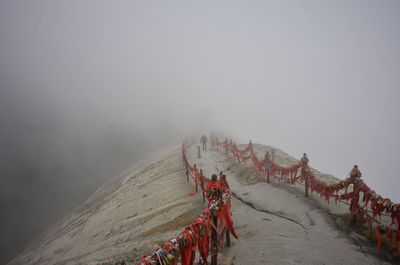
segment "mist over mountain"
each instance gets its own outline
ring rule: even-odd
[[[178,143],[186,136],[209,128],[226,131],[239,143],[251,141],[278,147],[298,159],[306,151],[313,167],[343,180],[354,164],[358,164],[365,180],[377,193],[400,202],[398,172],[400,141],[400,107],[399,103],[400,65],[400,1],[353,1],[337,2],[297,1],[203,1],[199,2],[97,1],[2,0],[0,4],[0,159],[0,264],[10,259],[43,230],[82,202],[103,183],[159,147]]]
[[[162,124],[148,130],[141,128],[135,128],[134,121],[127,126],[123,127],[105,122],[96,124],[93,120],[82,119],[78,116],[74,119],[68,120],[58,111],[44,104],[40,105],[32,103],[20,96],[15,95],[15,91],[9,91],[0,98],[2,109],[0,116],[1,127],[0,136],[0,166],[1,170],[0,187],[0,209],[2,213],[0,220],[0,264],[4,264],[20,252],[38,235],[68,212],[84,202],[100,185],[129,167],[136,161],[162,146],[176,142],[179,138],[173,127]]]

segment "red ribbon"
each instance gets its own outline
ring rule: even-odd
[[[182,234],[184,234],[187,245],[182,249],[181,256],[181,265],[193,265],[195,257],[195,251],[196,247],[195,240],[192,236],[193,232],[190,227],[186,227],[182,232]],[[192,231],[192,233],[188,232],[191,231]]]
[[[398,250],[400,254],[400,204],[393,204],[389,199],[385,199],[378,195],[372,190],[360,179],[359,174],[353,174],[354,169],[349,177],[337,184],[329,184],[317,179],[309,169],[307,161],[303,160],[289,167],[283,167],[271,161],[270,157],[265,154],[264,159],[259,160],[253,149],[251,141],[245,149],[241,150],[237,148],[237,146],[227,139],[223,142],[219,142],[216,137],[213,141],[215,145],[225,148],[231,153],[233,157],[238,158],[243,161],[250,159],[255,167],[260,171],[260,176],[264,171],[265,165],[269,164],[269,175],[280,175],[281,178],[286,179],[293,185],[299,181],[303,182],[307,179],[311,192],[316,192],[322,196],[329,203],[330,198],[334,197],[335,201],[342,200],[350,200],[350,212],[354,215],[356,215],[358,220],[366,219],[368,212],[368,205],[372,211],[372,216],[379,217],[385,212],[391,216],[392,222],[389,226],[383,225],[379,225],[377,231],[381,229],[386,230],[393,225],[399,224],[397,231]],[[363,199],[363,205],[359,206],[360,191],[364,194]],[[378,251],[380,248],[380,230],[377,234],[378,239]],[[353,192],[348,192],[348,188],[352,183],[354,186]],[[372,235],[372,221],[369,217],[370,232]],[[297,173],[301,167],[301,174],[298,178]],[[342,196],[338,194],[343,190]]]
[[[232,221],[230,209],[228,205],[224,203],[223,202],[220,206],[220,211],[218,215],[218,217],[223,225],[228,228],[231,234],[237,239],[239,239],[233,227],[233,221]]]

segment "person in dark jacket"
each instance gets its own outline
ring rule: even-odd
[[[207,147],[207,144],[208,140],[206,136],[204,135],[203,134],[200,140],[200,141],[202,145],[202,150],[205,151],[206,151]]]

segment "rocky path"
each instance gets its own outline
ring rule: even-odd
[[[12,261],[9,265],[39,265],[112,264],[116,261],[122,261],[126,264],[135,264],[136,259],[150,252],[167,240],[176,236],[184,227],[195,219],[206,206],[200,195],[193,197],[188,196],[194,189],[193,181],[187,182],[183,167],[180,146],[170,146],[148,157],[102,187],[83,204],[50,228],[27,249]],[[238,164],[222,152],[212,150],[202,153],[202,159],[197,159],[196,148],[188,148],[188,158],[191,164],[197,163],[207,176],[222,170],[226,173],[233,195],[232,206],[235,228],[240,238],[239,242],[232,237],[233,246],[224,250],[219,260],[220,265],[233,263],[224,262],[222,258],[234,256],[234,265],[273,264],[390,264],[380,260],[374,253],[373,248],[354,243],[355,235],[347,235],[336,227],[334,219],[326,209],[327,205],[314,202],[314,199],[305,199],[302,193],[283,184],[268,184],[257,180],[257,171],[250,165]],[[293,163],[294,159],[280,150],[276,155],[280,163]],[[265,152],[265,146],[255,145],[259,153]]]
[[[391,264],[381,260],[375,255],[372,247],[365,247],[360,244],[356,244],[357,238],[355,234],[349,235],[337,228],[334,217],[320,204],[312,199],[306,199],[302,193],[285,185],[277,185],[258,182],[248,185],[242,183],[236,178],[237,172],[231,169],[232,160],[222,152],[211,150],[202,153],[201,159],[197,159],[196,149],[191,147],[188,151],[189,160],[203,170],[206,176],[222,171],[226,174],[234,196],[232,208],[235,226],[241,241],[235,241],[231,248],[223,250],[234,256],[234,264],[238,265],[259,264],[340,264]]]

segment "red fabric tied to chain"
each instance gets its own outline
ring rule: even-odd
[[[227,148],[235,158],[239,157],[243,161],[250,159],[253,165],[258,169],[261,174],[266,168],[267,163],[268,165],[269,175],[280,175],[280,177],[288,180],[293,185],[298,181],[302,182],[308,181],[311,192],[317,192],[329,202],[330,198],[334,197],[336,203],[340,200],[350,200],[350,204],[349,211],[360,221],[367,219],[371,237],[373,239],[373,221],[379,224],[376,228],[377,252],[381,247],[381,230],[386,232],[388,244],[392,245],[397,242],[397,250],[400,254],[400,204],[393,204],[390,199],[384,198],[378,195],[365,184],[361,178],[361,173],[356,166],[352,170],[349,177],[344,180],[334,184],[329,184],[317,179],[309,169],[308,164],[308,159],[303,157],[300,162],[288,167],[283,167],[273,162],[266,153],[264,158],[259,160],[253,149],[251,141],[247,147],[243,150],[239,150],[236,145],[226,139],[224,142],[219,142],[215,137],[216,145]],[[221,210],[218,216],[222,224],[227,227],[231,216],[230,209],[225,208],[221,203]],[[392,221],[389,226],[382,225],[372,217],[379,217],[385,213],[390,214]],[[348,189],[351,184],[355,185],[352,191],[348,193]],[[362,204],[358,203],[362,192],[363,196]],[[399,225],[397,231],[393,231],[391,227]],[[301,174],[297,177],[298,169],[301,169]],[[372,214],[368,213],[372,210]]]
[[[233,227],[233,221],[232,221],[230,208],[227,202],[222,201],[222,202],[220,205],[220,210],[218,214],[218,218],[223,226],[227,227],[232,235],[237,239],[239,239]]]
[[[149,265],[154,265],[154,263],[147,259],[147,256],[143,256],[143,257],[139,259],[138,264]]]
[[[201,264],[204,265],[202,264],[208,265],[208,260],[207,262],[208,257],[209,247],[210,244],[209,237],[208,235],[201,235],[199,238],[198,246],[199,252],[201,259]]]
[[[181,265],[193,265],[194,263],[195,256],[196,244],[195,238],[192,237],[192,233],[194,235],[190,227],[186,227],[182,232],[182,234],[184,234],[187,246],[182,249],[181,256]]]
[[[197,244],[200,256],[200,261],[199,263],[203,265],[208,265],[208,260],[207,262],[208,257],[210,241],[209,238],[211,229],[210,228],[209,219],[206,220],[205,217],[200,217],[196,219],[195,219],[193,223],[193,227],[197,234],[199,235]]]
[[[169,240],[162,245],[162,250],[163,248],[166,253],[174,254],[179,253],[179,251],[178,247],[174,245],[175,244],[170,241],[172,240]],[[177,265],[177,261],[176,258],[173,260],[168,261],[170,262],[169,265]],[[175,254],[174,257],[176,257]]]

